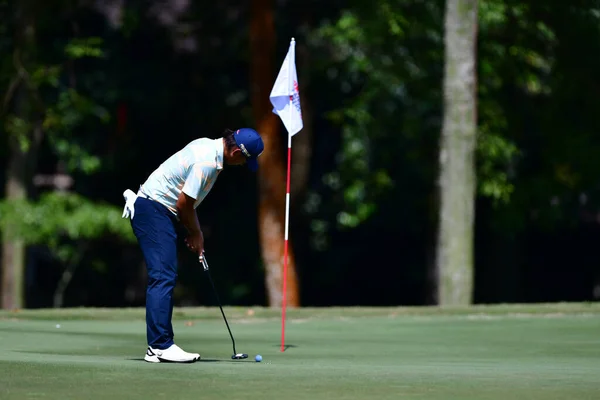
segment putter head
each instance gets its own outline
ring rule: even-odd
[[[238,353],[233,355],[232,354],[232,359],[244,359],[248,358],[248,354],[242,353]]]

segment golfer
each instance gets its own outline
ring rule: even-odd
[[[131,225],[145,259],[148,278],[146,296],[147,349],[145,360],[152,363],[169,362],[194,362],[200,359],[200,354],[186,352],[174,343],[174,335],[172,326],[173,294],[177,276],[176,225],[180,223],[186,228],[188,236],[185,240],[187,247],[202,259],[204,250],[204,238],[195,210],[210,191],[224,166],[246,165],[254,172],[258,167],[257,157],[264,151],[264,144],[259,134],[254,129],[244,128],[236,131],[226,130],[221,138],[214,140],[207,138],[200,138],[193,141],[169,158],[156,169],[140,187],[137,194],[128,189],[124,193],[126,202],[122,218],[131,218]]]

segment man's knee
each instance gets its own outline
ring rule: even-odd
[[[177,274],[166,274],[158,272],[152,273],[148,272],[148,288],[151,289],[172,290],[176,283],[177,278]]]

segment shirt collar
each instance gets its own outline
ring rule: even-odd
[[[221,170],[223,169],[224,149],[224,142],[222,138],[219,138],[214,140],[216,152],[216,166],[217,170]]]

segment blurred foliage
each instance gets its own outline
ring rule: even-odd
[[[419,149],[406,147],[415,145],[419,118],[427,122],[432,105],[425,102],[427,95],[417,100],[414,90],[440,71],[423,69],[423,64],[441,62],[441,54],[431,51],[441,42],[440,27],[431,23],[442,17],[439,8],[433,1],[427,4],[404,1],[383,1],[368,5],[363,2],[355,2],[352,8],[343,11],[337,20],[325,23],[313,36],[313,42],[329,49],[335,63],[329,66],[328,73],[339,85],[338,89],[344,96],[339,108],[329,112],[329,118],[333,123],[342,127],[342,144],[337,156],[337,167],[323,177],[326,184],[335,191],[342,191],[339,201],[338,224],[344,227],[355,227],[367,220],[373,213],[382,197],[388,194],[393,185],[398,156],[398,149],[404,149],[415,158],[419,158]],[[424,18],[409,19],[404,16],[410,13]],[[432,86],[434,98],[440,94]],[[413,51],[416,46],[420,48],[419,52]]]
[[[342,129],[341,142],[335,158],[335,165],[323,177],[323,182],[333,194],[328,200],[318,200],[333,211],[336,219],[327,221],[332,211],[325,212],[325,220],[313,223],[316,244],[321,250],[334,229],[354,229],[372,219],[375,213],[386,212],[386,200],[402,194],[414,179],[433,179],[436,167],[429,162],[436,147],[431,145],[439,131],[440,90],[439,83],[443,65],[441,25],[442,17],[441,2],[417,2],[398,0],[392,0],[368,4],[359,1],[351,2],[349,7],[341,11],[337,19],[326,21],[311,35],[312,45],[329,54],[330,63],[325,70],[340,96],[335,104],[340,105],[326,114],[333,125]]]
[[[36,74],[41,77],[40,81],[58,89],[55,93],[50,94],[53,103],[46,110],[43,127],[55,152],[56,156],[66,164],[68,171],[82,170],[86,175],[98,170],[101,162],[98,156],[94,156],[84,144],[77,141],[78,134],[88,119],[93,118],[96,122],[106,123],[110,121],[110,115],[106,109],[98,104],[92,99],[82,94],[75,88],[60,83],[62,75],[69,74],[62,65],[47,66],[43,65],[38,68],[43,72]],[[86,38],[69,40],[63,49],[66,56],[66,62],[72,62],[89,57],[94,58],[100,58],[104,56],[103,39],[98,37],[90,37]]]
[[[304,104],[312,108],[313,145],[310,178],[300,211],[292,211],[291,226],[306,304],[422,304],[425,300],[437,214],[438,139],[441,128],[444,2],[419,0],[345,1],[288,0],[277,3],[277,61],[284,55],[290,35],[296,37]],[[253,125],[249,104],[248,3],[229,0],[209,4],[197,1],[181,2],[36,2],[38,27],[35,57],[26,63],[31,85],[39,95],[46,135],[37,164],[37,173],[52,173],[62,164],[75,180],[74,195],[46,197],[33,190],[29,200],[11,218],[34,243],[70,242],[79,236],[90,243],[114,236],[130,244],[129,227],[120,217],[123,189],[136,188],[167,156],[198,136],[216,137],[226,127]],[[590,298],[590,284],[600,261],[586,244],[597,241],[595,222],[600,203],[600,135],[600,114],[596,113],[600,83],[600,8],[596,0],[562,2],[481,0],[479,17],[478,78],[479,112],[477,234],[477,301],[498,301]],[[228,170],[198,210],[225,303],[256,304],[265,301],[257,235],[255,177],[238,170]],[[13,1],[0,0],[0,86],[4,94],[15,76]],[[90,248],[103,268],[107,288],[142,257],[126,246],[113,252]],[[210,287],[199,291],[197,264],[183,256],[181,264],[181,298],[190,303],[211,303]],[[19,136],[23,149],[29,145],[32,121],[13,112],[1,117],[0,156],[5,161],[7,133]],[[237,231],[236,252],[231,252],[232,224]],[[85,303],[87,298],[80,293],[71,301]],[[80,280],[82,293],[93,289]],[[575,281],[563,286],[565,273]],[[139,275],[137,270],[129,275],[130,283]],[[18,205],[2,204],[2,211]],[[367,266],[372,279],[364,279]]]
[[[100,158],[92,154],[93,149],[85,138],[86,124],[109,121],[110,117],[107,111],[77,89],[75,68],[79,67],[78,61],[86,62],[88,58],[101,58],[104,53],[102,49],[103,40],[99,37],[79,38],[66,38],[53,44],[63,51],[57,52],[53,45],[49,50],[43,42],[44,29],[53,25],[46,9],[27,2],[18,5],[13,4],[13,15],[7,21],[12,34],[5,33],[6,52],[3,58],[7,67],[3,76],[9,78],[1,81],[6,89],[1,109],[4,122],[4,133],[15,139],[28,164],[36,166],[38,162],[38,147],[44,143],[48,145],[55,158],[66,167],[65,173],[73,173],[79,170],[88,175],[100,168]],[[11,237],[23,239],[29,245],[43,245],[68,268],[82,256],[74,243],[102,238],[108,235],[118,235],[131,240],[132,235],[118,225],[116,207],[92,202],[79,195],[42,194],[39,200],[25,201],[10,198],[0,201],[0,228]],[[12,177],[15,181],[23,176],[26,181],[18,183],[26,187],[31,186],[33,170]],[[40,123],[43,134],[41,138],[34,127]],[[24,99],[28,100],[30,104],[24,104]]]
[[[59,93],[56,103],[47,110],[43,124],[45,131],[49,137],[49,141],[53,147],[56,155],[65,163],[69,171],[81,170],[88,175],[99,169],[100,161],[99,157],[89,154],[87,149],[73,140],[73,134],[90,115],[102,122],[108,122],[110,116],[105,109],[99,106],[89,99],[82,96],[75,90],[68,89]]]
[[[133,243],[135,239],[127,219],[121,219],[122,210],[112,205],[92,201],[74,193],[68,193],[50,192],[43,195],[36,201],[17,202],[5,201],[0,204],[0,229],[11,228],[11,234],[22,239],[28,244],[43,244],[48,246],[62,261],[66,261],[71,256],[70,247],[65,247],[65,242],[81,240],[93,240],[109,235],[126,243]]]
[[[343,226],[354,227],[366,221],[375,211],[382,198],[392,195],[390,188],[398,183],[398,171],[394,170],[400,153],[424,167],[424,177],[433,178],[435,166],[427,166],[425,154],[428,150],[419,145],[419,137],[435,142],[439,128],[441,70],[443,63],[443,39],[441,34],[443,2],[396,0],[368,4],[358,1],[342,11],[336,20],[325,22],[312,38],[314,45],[328,48],[335,62],[326,70],[343,94],[339,108],[328,113],[331,121],[342,128],[342,142],[337,155],[337,168],[322,177],[331,189],[342,192],[338,202],[338,222]],[[547,120],[539,111],[518,109],[514,103],[534,103],[555,102],[565,95],[557,90],[556,53],[560,42],[555,27],[560,12],[537,2],[527,4],[516,1],[487,0],[480,2],[479,18],[478,91],[479,97],[478,190],[481,196],[491,198],[497,207],[508,206],[515,191],[520,165],[529,146],[520,140],[522,129],[550,132],[550,127],[532,126],[532,122]],[[578,7],[565,7],[561,10],[573,20],[586,20],[585,26],[593,26],[593,15],[580,14]],[[564,174],[545,178],[574,182]],[[580,49],[579,54],[598,54],[596,49]],[[568,141],[573,143],[573,135],[557,135]],[[590,149],[597,146],[595,139],[590,137]],[[579,52],[571,47],[572,58]],[[587,168],[580,173],[593,172]],[[537,193],[550,197],[551,193]]]

